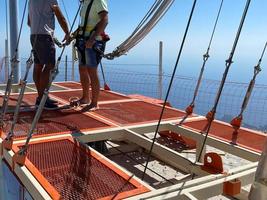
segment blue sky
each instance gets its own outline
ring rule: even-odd
[[[128,53],[129,54],[111,62],[114,63],[149,63],[156,64],[158,61],[158,45],[159,41],[163,41],[164,45],[164,72],[169,73],[174,66],[193,1],[194,0],[176,0],[170,10],[159,23],[155,29],[137,46]],[[257,63],[263,47],[267,39],[267,28],[266,24],[267,18],[267,0],[252,0],[251,4],[241,37],[236,50],[234,58],[234,62],[230,70],[228,80],[235,81],[247,82],[251,79],[254,65]],[[198,0],[195,12],[178,68],[177,75],[183,75],[197,77],[202,63],[202,56],[207,48],[213,26],[221,0]],[[216,79],[220,80],[225,67],[225,61],[229,56],[246,1],[244,0],[224,0],[222,13],[210,52],[210,58],[206,67],[205,77],[211,79]],[[154,0],[109,0],[109,24],[107,30],[112,40],[108,43],[107,52],[111,51],[123,41],[129,35],[151,6]],[[20,56],[27,57],[30,51],[29,34],[28,26],[24,25],[21,44],[20,42]],[[0,57],[4,55],[5,23],[5,11],[4,6],[0,7],[0,22],[3,26],[0,30]],[[78,6],[78,0],[64,0],[70,21],[72,21]],[[262,65],[263,70],[259,75],[257,82],[261,84],[267,84],[267,56],[265,56]],[[21,15],[25,0],[19,0],[19,12]],[[56,35],[60,38],[64,37],[61,30],[57,26]],[[156,68],[148,68],[144,70],[150,72],[155,72]],[[58,0],[64,14],[65,12],[62,6],[62,0]],[[1,0],[2,6],[6,0]],[[22,19],[20,14],[19,20]],[[71,52],[68,49],[67,53]]]

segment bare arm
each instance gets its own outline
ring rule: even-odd
[[[92,36],[94,40],[95,38],[95,37],[99,35],[104,32],[106,27],[108,24],[108,13],[105,11],[104,11],[100,13],[99,12],[100,20],[96,27],[96,31],[94,32]]]
[[[68,34],[69,36],[69,30],[67,22],[60,9],[58,5],[54,5],[52,6],[52,10],[53,10],[58,21],[61,27],[67,36]]]
[[[86,46],[87,48],[91,48],[93,45],[95,41],[96,36],[97,36],[104,32],[105,29],[108,23],[108,12],[104,11],[99,13],[100,19],[100,20],[96,27],[96,31],[94,32],[93,33],[90,38],[87,42]]]

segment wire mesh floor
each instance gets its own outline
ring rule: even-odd
[[[104,159],[97,153],[85,147],[79,145],[79,143],[69,138],[65,138],[65,139],[35,142],[30,144],[28,152],[26,166],[33,174],[44,188],[52,197],[58,195],[53,193],[58,193],[61,199],[80,199],[82,200],[106,198],[111,199],[119,199],[128,197],[148,191],[148,189],[143,186],[134,179],[117,168],[108,161]],[[48,189],[52,187],[56,190]],[[50,185],[49,186],[46,182],[47,180]],[[19,149],[21,146],[17,145]]]

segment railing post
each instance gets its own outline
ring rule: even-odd
[[[76,55],[76,51],[74,45],[74,41],[72,44],[72,81],[74,81],[75,77],[74,78],[75,74],[75,65]]]
[[[65,59],[65,81],[69,80],[68,79],[67,77],[68,75],[68,58],[66,54]]]
[[[248,200],[266,200],[267,194],[267,137],[266,139],[265,145],[260,159],[255,176],[255,180],[251,187],[251,188]]]
[[[8,41],[6,38],[5,43],[5,67],[4,72],[5,70],[4,74],[5,72],[4,77],[5,77],[4,79],[5,83],[7,82],[9,73],[9,54],[8,50],[9,52],[8,47]]]
[[[159,72],[158,76],[159,74],[158,81],[158,89],[159,99],[162,99],[162,84],[163,68],[163,43],[161,40],[159,43]]]
[[[19,32],[18,34],[18,7],[17,0],[10,0],[9,3],[9,9],[10,33],[10,47],[11,57],[9,58],[13,59],[15,55],[15,59],[18,59],[19,57],[19,52],[18,50],[16,56],[15,54],[17,46]],[[19,83],[20,77],[20,67],[19,63],[14,63],[14,83]]]

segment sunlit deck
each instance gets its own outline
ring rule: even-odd
[[[34,133],[29,149],[25,166],[20,166],[16,164],[13,172],[25,188],[34,199],[122,199],[130,197],[140,199],[142,195],[148,198],[152,198],[163,195],[166,191],[171,194],[174,187],[180,191],[179,184],[157,190],[144,181],[117,164],[111,161],[103,155],[86,145],[88,142],[103,141],[113,141],[124,142],[138,146],[145,150],[149,151],[152,140],[147,134],[154,132],[162,109],[161,101],[137,95],[125,95],[110,91],[101,90],[99,101],[99,109],[91,112],[82,112],[80,108],[71,108],[66,110],[44,111]],[[243,128],[240,129],[237,141],[238,146],[230,145],[233,129],[229,124],[214,120],[207,141],[208,145],[250,161],[252,163],[243,169],[236,169],[235,174],[250,170],[247,175],[240,175],[240,179],[244,180],[242,186],[251,183],[256,167],[256,163],[262,150],[266,136],[262,133]],[[185,113],[172,107],[167,107],[164,113],[160,131],[170,131],[184,137],[192,139],[196,142],[196,155],[205,136],[199,133],[206,124],[206,119],[202,116],[193,115],[188,118],[183,126],[176,126]],[[187,174],[195,173],[199,177],[206,178],[202,183],[214,180],[216,175],[218,179],[229,176],[230,181],[232,174],[224,174],[210,175],[198,165],[194,165],[180,153],[156,142],[152,154],[159,160]],[[34,116],[35,109],[22,111],[15,129],[14,144],[11,151],[3,150],[3,160],[12,170],[12,157],[23,144]],[[61,106],[69,104],[69,98],[81,96],[80,84],[75,82],[54,83],[50,97],[58,101]],[[2,134],[2,140],[9,131],[14,108],[18,94],[12,94],[10,100],[9,113],[6,118],[6,125]],[[27,92],[24,97],[22,110],[28,107],[34,108],[36,94],[33,87],[31,92]],[[189,186],[196,186],[189,180]],[[189,195],[183,192],[179,195]],[[217,195],[223,193],[218,190]],[[193,194],[194,190],[188,192]],[[223,181],[216,184],[223,184]]]

